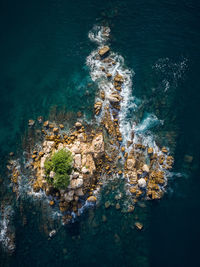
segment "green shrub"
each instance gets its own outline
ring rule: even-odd
[[[72,171],[72,164],[73,160],[71,152],[64,149],[61,149],[53,154],[51,157],[46,159],[44,165],[46,178],[48,182],[58,189],[64,189],[69,185],[70,179],[70,175]],[[54,178],[50,178],[50,173],[51,171],[55,172]]]

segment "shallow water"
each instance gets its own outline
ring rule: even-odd
[[[0,261],[2,266],[65,266],[84,266],[91,264],[98,266],[198,266],[198,241],[200,236],[199,227],[200,219],[199,212],[199,136],[200,132],[199,123],[199,49],[200,45],[199,24],[199,15],[200,7],[198,1],[148,1],[144,0],[136,1],[78,1],[72,3],[71,1],[34,1],[15,3],[11,1],[2,4],[0,20],[1,41],[0,92],[0,138],[1,176],[5,182],[1,186],[1,201],[8,194],[11,199],[15,212],[13,217],[16,233],[16,252],[10,257],[5,248],[1,248]],[[82,111],[89,122],[92,117],[93,106],[97,85],[92,82],[86,60],[87,56],[98,46],[89,40],[88,33],[97,24],[107,24],[111,30],[110,46],[114,52],[123,56],[127,67],[134,72],[131,90],[132,99],[126,115],[128,122],[138,121],[136,129],[156,138],[158,144],[168,146],[175,157],[174,175],[170,178],[168,190],[163,199],[158,202],[146,203],[144,208],[137,207],[132,215],[124,213],[112,207],[105,209],[104,204],[108,199],[114,203],[115,190],[107,188],[103,190],[100,206],[85,211],[79,220],[72,225],[60,227],[59,221],[53,220],[51,225],[58,229],[57,235],[49,241],[41,227],[48,216],[48,209],[39,202],[36,204],[27,198],[22,213],[26,215],[27,223],[23,227],[20,204],[15,204],[14,197],[6,185],[8,180],[5,170],[7,156],[10,151],[21,154],[22,140],[27,128],[27,121],[31,118],[36,119],[39,114],[47,118],[51,109],[51,117],[60,110],[73,113],[67,117],[73,120],[77,111]],[[138,220],[144,224],[144,230],[138,233],[133,224]],[[189,163],[184,161],[185,154],[193,156],[193,161]],[[122,180],[118,190],[124,187]],[[106,222],[102,221],[102,215],[106,216]]]

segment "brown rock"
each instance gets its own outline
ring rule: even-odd
[[[151,147],[149,147],[147,151],[149,155],[150,154],[153,154],[153,148]]]
[[[63,124],[59,124],[60,129],[64,129],[64,125]]]
[[[142,230],[143,228],[143,224],[139,222],[136,222],[135,225],[138,230]]]
[[[80,129],[82,127],[82,123],[80,122],[76,122],[75,125],[76,129]]]
[[[123,81],[123,76],[119,74],[117,74],[114,78],[115,83],[116,82],[118,82],[122,83]]]
[[[110,50],[111,49],[107,46],[105,46],[98,51],[98,52],[101,57],[105,56],[106,55],[107,55]]]
[[[97,200],[95,196],[91,196],[87,198],[87,201],[90,202],[96,202],[96,200]]]
[[[53,133],[57,133],[56,134],[59,132],[59,128],[55,127],[53,129]]]
[[[43,124],[44,127],[48,127],[49,125],[49,121],[45,121]]]
[[[102,102],[98,101],[99,102],[96,102],[94,106],[96,116],[97,115],[100,113],[102,106]]]

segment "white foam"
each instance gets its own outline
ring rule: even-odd
[[[13,241],[12,239],[11,241],[11,235],[15,234],[16,233],[11,233],[9,229],[8,228],[9,222],[10,224],[10,219],[11,219],[14,213],[13,208],[9,205],[4,207],[3,208],[3,212],[0,213],[1,217],[0,222],[0,243],[2,244],[3,248],[9,251],[13,252],[15,249],[15,245]]]

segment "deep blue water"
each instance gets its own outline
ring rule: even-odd
[[[55,106],[68,112],[83,111],[89,119],[92,117],[93,103],[96,90],[95,85],[90,86],[91,80],[85,62],[87,57],[95,47],[88,38],[88,32],[97,23],[107,23],[111,29],[111,48],[125,57],[126,65],[136,73],[133,79],[133,95],[142,100],[143,104],[137,115],[140,120],[145,112],[154,112],[157,117],[165,122],[163,126],[152,130],[159,135],[160,144],[169,144],[175,157],[174,173],[182,173],[182,177],[173,177],[169,184],[169,190],[163,199],[159,202],[148,203],[146,208],[137,209],[133,215],[125,215],[114,209],[105,210],[103,205],[85,213],[79,221],[72,226],[62,227],[54,239],[48,241],[39,225],[45,219],[40,210],[28,201],[24,211],[27,215],[27,224],[24,228],[20,221],[19,209],[16,208],[15,222],[16,230],[16,253],[11,257],[2,250],[0,256],[1,266],[89,266],[199,266],[198,251],[200,232],[199,166],[200,130],[199,118],[200,110],[199,74],[200,46],[200,3],[194,0],[182,1],[153,0],[95,1],[90,0],[80,1],[66,1],[62,0],[34,1],[1,1],[0,15],[0,141],[1,175],[6,183],[5,167],[8,153],[12,151],[20,153],[22,139],[27,129],[27,120],[42,115],[48,119],[50,109]],[[144,231],[139,232],[132,228],[136,216],[144,223]],[[184,161],[185,154],[193,156],[193,160],[190,164]],[[4,185],[1,185],[1,200],[6,193]],[[103,223],[101,219],[102,214],[106,214],[107,222]],[[103,202],[108,196],[103,194]]]

